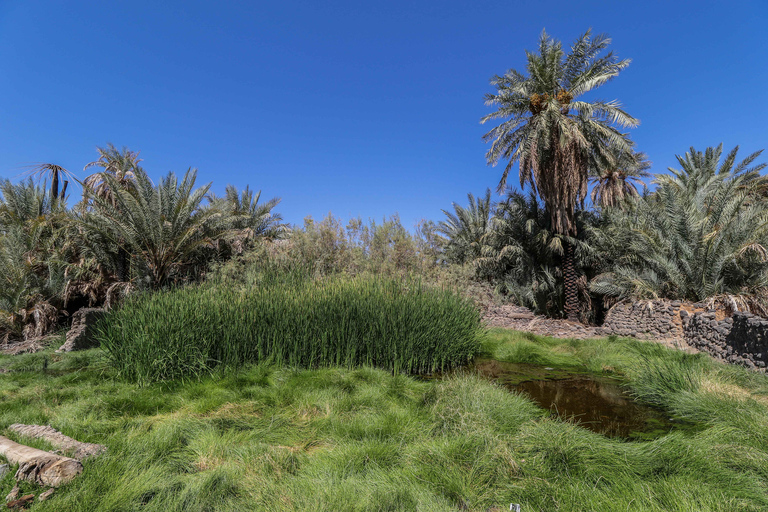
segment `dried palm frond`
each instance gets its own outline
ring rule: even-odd
[[[59,310],[48,302],[44,300],[38,300],[32,307],[19,310],[21,321],[24,325],[22,337],[25,341],[35,338],[40,338],[49,332],[58,324]]]

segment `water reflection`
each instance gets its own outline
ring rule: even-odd
[[[571,370],[556,369],[535,365],[504,363],[492,360],[479,360],[474,367],[477,372],[501,383],[510,389],[525,393],[541,407],[550,411],[565,420],[575,422],[584,427],[607,436],[631,439],[648,439],[657,437],[684,425],[671,419],[662,411],[634,401],[624,390],[616,379],[596,376]]]

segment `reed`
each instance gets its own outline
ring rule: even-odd
[[[424,287],[416,281],[367,277],[343,277],[312,280],[293,273],[272,272],[265,275],[254,287],[195,286],[139,296],[128,301],[100,324],[100,341],[115,367],[126,377],[142,383],[177,379],[198,378],[216,368],[238,368],[245,364],[270,360],[276,363],[303,368],[372,366],[398,373],[422,373],[448,369],[469,362],[478,351],[481,328],[480,314],[472,304],[451,291]]]

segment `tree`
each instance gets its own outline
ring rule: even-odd
[[[492,142],[485,159],[493,166],[504,160],[508,161],[499,184],[499,192],[505,188],[508,175],[514,164],[519,163],[520,186],[529,185],[542,199],[551,218],[554,234],[564,237],[563,276],[566,300],[565,313],[570,320],[577,320],[579,308],[578,288],[572,239],[576,236],[575,209],[586,198],[588,186],[588,170],[595,162],[609,160],[608,153],[613,146],[628,152],[632,144],[618,128],[637,126],[639,122],[622,110],[619,101],[581,101],[577,98],[601,86],[615,77],[630,64],[628,59],[620,60],[611,52],[600,56],[612,41],[605,35],[591,36],[590,30],[576,40],[568,54],[563,51],[562,44],[542,32],[537,53],[527,52],[527,75],[512,69],[503,75],[493,77],[491,83],[497,91],[486,95],[486,105],[499,108],[481,119],[482,124],[496,119],[503,121],[484,135],[483,140]]]
[[[562,311],[564,306],[564,295],[562,275],[563,239],[552,232],[551,217],[532,191],[526,195],[511,189],[506,198],[498,203],[488,233],[482,240],[482,256],[476,260],[477,271],[490,279],[504,292],[513,296],[518,304],[529,308],[538,313],[552,315]],[[594,252],[583,238],[598,219],[594,213],[586,210],[579,210],[576,215],[579,238],[570,240],[575,244],[575,258],[577,266],[583,274],[592,274],[591,268],[595,261]],[[587,318],[591,313],[591,306],[586,279],[581,278],[578,283],[580,296],[585,299],[581,304],[580,317]]]
[[[625,198],[640,196],[634,183],[651,175],[647,170],[652,166],[644,152],[622,151],[615,148],[609,152],[610,160],[602,163],[593,169],[593,175],[591,179],[594,185],[591,196],[592,202],[604,208],[621,206]]]
[[[85,165],[84,170],[94,167],[102,167],[103,171],[96,172],[85,179],[84,184],[89,192],[115,205],[115,199],[113,190],[110,186],[110,181],[115,186],[125,190],[133,188],[136,177],[136,173],[141,169],[138,164],[143,160],[138,158],[139,152],[130,151],[126,146],[119,150],[109,142],[106,148],[96,147],[100,158]],[[109,181],[104,178],[107,176],[112,177]]]
[[[63,185],[60,192],[59,187],[59,182],[65,178],[73,179],[73,175],[66,169],[58,165],[50,163],[40,163],[32,166],[27,175],[35,176],[39,179],[45,177],[46,181],[49,176],[51,180],[50,197],[51,202],[63,201],[66,195],[66,191],[69,183],[67,180],[63,180]]]
[[[84,170],[94,167],[100,167],[104,170],[90,175],[84,180],[84,197],[86,201],[90,197],[95,196],[117,208],[116,190],[134,190],[137,173],[141,172],[139,152],[129,150],[126,146],[119,150],[112,144],[108,143],[106,148],[96,147],[100,158],[85,165]],[[117,244],[117,251],[114,259],[118,281],[125,282],[130,280],[131,269],[130,254],[126,249],[123,241]]]
[[[154,186],[144,170],[136,167],[134,185],[129,189],[122,188],[111,174],[104,173],[103,178],[111,192],[111,201],[101,197],[94,197],[95,208],[81,215],[80,222],[86,233],[105,238],[123,247],[136,258],[143,274],[147,276],[150,287],[156,289],[165,285],[173,278],[180,276],[183,267],[192,263],[196,254],[201,248],[212,245],[214,240],[227,230],[228,219],[224,213],[215,208],[204,209],[200,206],[210,188],[209,184],[194,190],[196,171],[189,169],[180,182],[174,174],[170,173],[158,185]]]
[[[225,190],[225,195],[220,197],[211,192],[208,196],[210,207],[218,209],[229,218],[231,233],[230,241],[236,253],[241,253],[247,244],[258,238],[276,239],[285,236],[289,231],[288,226],[282,222],[282,215],[273,211],[280,202],[281,198],[273,198],[265,202],[260,203],[261,191],[253,192],[248,185],[240,192],[234,185],[228,185]]]
[[[445,256],[450,262],[461,264],[477,259],[481,253],[481,240],[488,233],[493,209],[490,189],[487,189],[484,197],[476,198],[470,192],[467,196],[469,203],[467,209],[453,202],[454,213],[444,210],[443,211],[447,218],[438,224],[437,231],[447,237],[447,242],[445,246]]]
[[[762,180],[759,173],[767,165],[754,163],[760,152],[753,153],[740,162],[736,162],[738,146],[722,160],[722,145],[702,151],[692,149],[683,157],[677,156],[681,169],[669,169],[671,174],[658,176],[655,182],[658,186],[656,190],[628,203],[627,212],[616,209],[606,212],[604,227],[595,230],[595,242],[611,261],[607,272],[595,278],[591,284],[592,291],[620,299],[663,298],[696,301],[712,300],[735,310],[746,309],[763,314],[768,313],[768,204],[762,194]]]
[[[68,218],[62,202],[45,187],[34,183],[32,177],[15,185],[7,180],[0,181],[0,335],[13,333],[27,338],[43,335],[58,321],[58,310],[54,305],[59,305],[64,285],[66,263],[62,258],[63,237]]]

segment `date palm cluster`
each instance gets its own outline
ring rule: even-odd
[[[56,165],[46,164],[36,166],[27,178],[16,184],[8,180],[0,181],[0,338],[10,339],[39,337],[57,327],[68,313],[80,307],[107,305],[131,289],[158,289],[173,284],[198,279],[213,264],[246,250],[256,239],[281,237],[287,229],[280,215],[273,212],[280,199],[260,203],[260,193],[227,187],[225,197],[219,197],[209,191],[212,184],[196,187],[196,170],[188,169],[181,178],[171,172],[155,184],[140,164],[139,153],[111,145],[98,149],[99,158],[84,167],[99,169],[81,181],[82,199],[72,207],[67,206],[67,186],[70,180],[79,181],[74,174]]]
[[[445,237],[445,257],[457,263],[471,262],[481,275],[535,310],[582,321],[595,316],[594,312],[618,300],[637,298],[673,298],[724,302],[731,308],[767,312],[766,294],[766,180],[758,173],[765,165],[753,165],[758,152],[736,164],[737,147],[722,160],[722,147],[690,152],[678,159],[682,169],[654,177],[655,190],[650,193],[642,180],[651,178],[648,156],[638,150],[624,129],[638,126],[640,122],[623,110],[620,102],[595,99],[593,91],[614,79],[631,62],[608,51],[609,37],[585,32],[566,51],[561,42],[542,32],[537,51],[526,53],[525,73],[514,69],[490,79],[495,91],[484,96],[486,105],[494,108],[480,123],[499,122],[483,136],[490,145],[485,158],[490,165],[506,162],[497,190],[507,196],[494,206],[488,193],[477,201],[470,193],[468,209],[456,204],[439,229]],[[508,176],[517,163],[521,190],[528,188],[528,195],[507,187]]]
[[[685,155],[677,157],[680,167],[659,175],[642,171],[655,189],[644,188],[641,193],[630,183],[606,183],[605,176],[596,170],[591,173],[593,204],[574,209],[575,237],[557,233],[544,203],[530,190],[527,195],[511,188],[501,200],[493,203],[489,189],[481,199],[470,194],[468,207],[457,205],[437,227],[444,238],[444,257],[455,264],[471,264],[479,276],[489,281],[520,304],[551,316],[564,316],[566,296],[562,269],[565,243],[574,247],[580,320],[594,320],[600,310],[622,300],[655,299],[663,298],[708,303],[736,311],[751,311],[768,317],[768,180],[759,173],[767,164],[757,162],[759,151],[739,160],[737,147],[724,156],[722,145],[701,151],[691,148]],[[641,156],[627,157],[625,176],[640,169]]]

